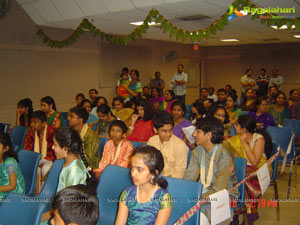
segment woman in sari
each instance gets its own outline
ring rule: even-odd
[[[128,125],[132,114],[135,111],[131,108],[124,108],[124,101],[122,97],[115,97],[114,99],[113,97],[112,105],[113,109],[112,111],[113,115],[117,117],[117,119],[119,119],[123,121]]]
[[[123,84],[123,86],[127,91],[129,95],[130,99],[137,96],[141,93],[142,93],[142,89],[143,87],[139,79],[139,71],[135,69],[134,69],[130,71],[130,75],[132,80],[130,81],[129,85]]]
[[[282,125],[285,118],[286,119],[290,119],[290,117],[291,117],[289,108],[286,105],[286,96],[283,92],[279,92],[275,100],[275,104],[271,105],[267,107],[267,112],[271,114],[277,126],[278,125]]]
[[[56,111],[56,107],[55,102],[53,98],[49,96],[47,96],[41,99],[41,110],[45,112],[47,117],[47,121],[46,122],[55,129],[58,129],[61,125],[63,119],[60,113]]]
[[[173,90],[167,90],[164,92],[164,96],[165,100],[162,103],[160,109],[162,111],[166,111],[171,114],[171,108],[174,102],[178,100],[175,99],[175,94]]]
[[[247,89],[245,93],[245,96],[241,104],[240,105],[241,110],[246,111],[254,111],[255,109],[255,102],[256,98],[254,98],[254,93],[257,93],[253,90],[249,89]],[[256,94],[255,95],[256,97]]]
[[[272,142],[266,131],[262,129],[257,129],[256,125],[256,121],[251,116],[247,115],[241,115],[238,119],[235,125],[237,135],[230,138],[226,140],[223,144],[235,157],[245,158],[247,160],[246,175],[247,176],[261,167],[267,160],[266,153],[269,157],[272,150]],[[256,175],[249,178],[246,182],[246,199],[255,199],[260,198],[261,192],[257,177]],[[248,220],[248,224],[252,224],[258,218],[257,207],[257,202],[245,202],[247,208]],[[238,222],[238,215],[234,217],[234,222]]]
[[[241,109],[237,108],[237,97],[236,95],[231,93],[231,94],[228,95],[226,99],[226,110],[228,114],[229,118],[229,124],[230,126],[235,123],[239,116],[243,114],[242,113]]]
[[[154,136],[155,134],[153,130],[153,125],[152,121],[153,115],[153,109],[151,104],[145,100],[140,100],[136,105],[136,110],[134,114],[132,115],[129,128],[127,132],[127,139],[131,141],[140,142],[146,142],[148,141],[150,137]]]

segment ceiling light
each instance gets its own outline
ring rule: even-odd
[[[140,21],[136,22],[130,22],[129,24],[133,25],[138,26],[142,25],[144,22],[145,21]],[[150,26],[154,26],[161,25],[160,23],[152,22],[148,22],[149,27]]]
[[[300,35],[292,35],[296,38],[300,38]]]
[[[284,25],[279,28],[275,25],[272,25],[274,26],[270,26],[274,29],[280,29],[281,30],[288,29],[287,25]],[[293,25],[292,24],[291,29],[295,29],[295,25]]]
[[[221,41],[226,42],[236,42],[240,40],[236,39],[220,39]]]

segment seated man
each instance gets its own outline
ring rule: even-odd
[[[55,154],[52,148],[53,144],[54,128],[46,123],[47,118],[45,112],[38,110],[31,113],[30,129],[26,135],[24,143],[24,149],[33,151],[42,154],[41,161],[40,159],[39,167],[41,167],[41,178],[39,175],[38,178],[37,188],[39,192],[42,187],[41,181],[45,180],[46,176],[52,165],[52,162],[56,159]]]
[[[68,116],[69,125],[77,131],[80,135],[82,139],[83,145],[83,150],[88,164],[91,169],[98,168],[100,157],[98,150],[99,146],[99,139],[96,133],[88,126],[86,122],[87,122],[89,116],[88,112],[84,108],[80,106],[76,106],[76,107],[71,108],[70,112]]]
[[[234,165],[231,154],[222,145],[224,130],[223,124],[217,118],[206,117],[196,121],[196,129],[193,135],[196,141],[196,144],[200,146],[193,150],[189,166],[184,176],[184,179],[201,182],[203,186],[202,198],[207,198],[208,196],[224,189],[231,189],[236,182],[234,171]],[[201,210],[207,217],[210,221],[210,204],[205,204],[201,206]],[[229,193],[231,198],[237,198],[239,195],[238,189],[235,189]]]
[[[161,151],[164,158],[164,170],[162,171],[162,175],[177,178],[183,178],[186,170],[187,164],[187,158],[189,149],[184,141],[174,135],[173,136],[173,131],[174,121],[173,116],[166,112],[163,111],[156,114],[153,120],[154,131],[158,134],[149,139],[147,144],[156,148]]]
[[[51,220],[51,224],[56,225],[87,225],[85,224],[91,225],[95,225],[98,223],[99,213],[99,203],[97,198],[95,195],[87,186],[81,184],[79,185],[73,186],[66,188],[62,190],[56,195],[52,204],[53,216]]]

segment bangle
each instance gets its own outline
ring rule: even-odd
[[[129,126],[129,129],[133,130],[134,128],[135,127]]]

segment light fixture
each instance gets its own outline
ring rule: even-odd
[[[275,25],[270,26],[274,29],[280,29],[281,30],[288,29],[287,25],[283,25],[279,28]],[[293,25],[292,24],[291,29],[295,29],[295,25]]]
[[[138,26],[142,25],[144,22],[145,21],[139,21],[135,22],[130,22],[129,24],[133,25]],[[162,25],[160,23],[152,22],[148,22],[148,25],[151,26],[155,26]]]
[[[236,39],[220,39],[220,41],[227,42],[237,42],[240,40]]]
[[[300,34],[296,35],[292,35],[296,38],[300,38]]]

